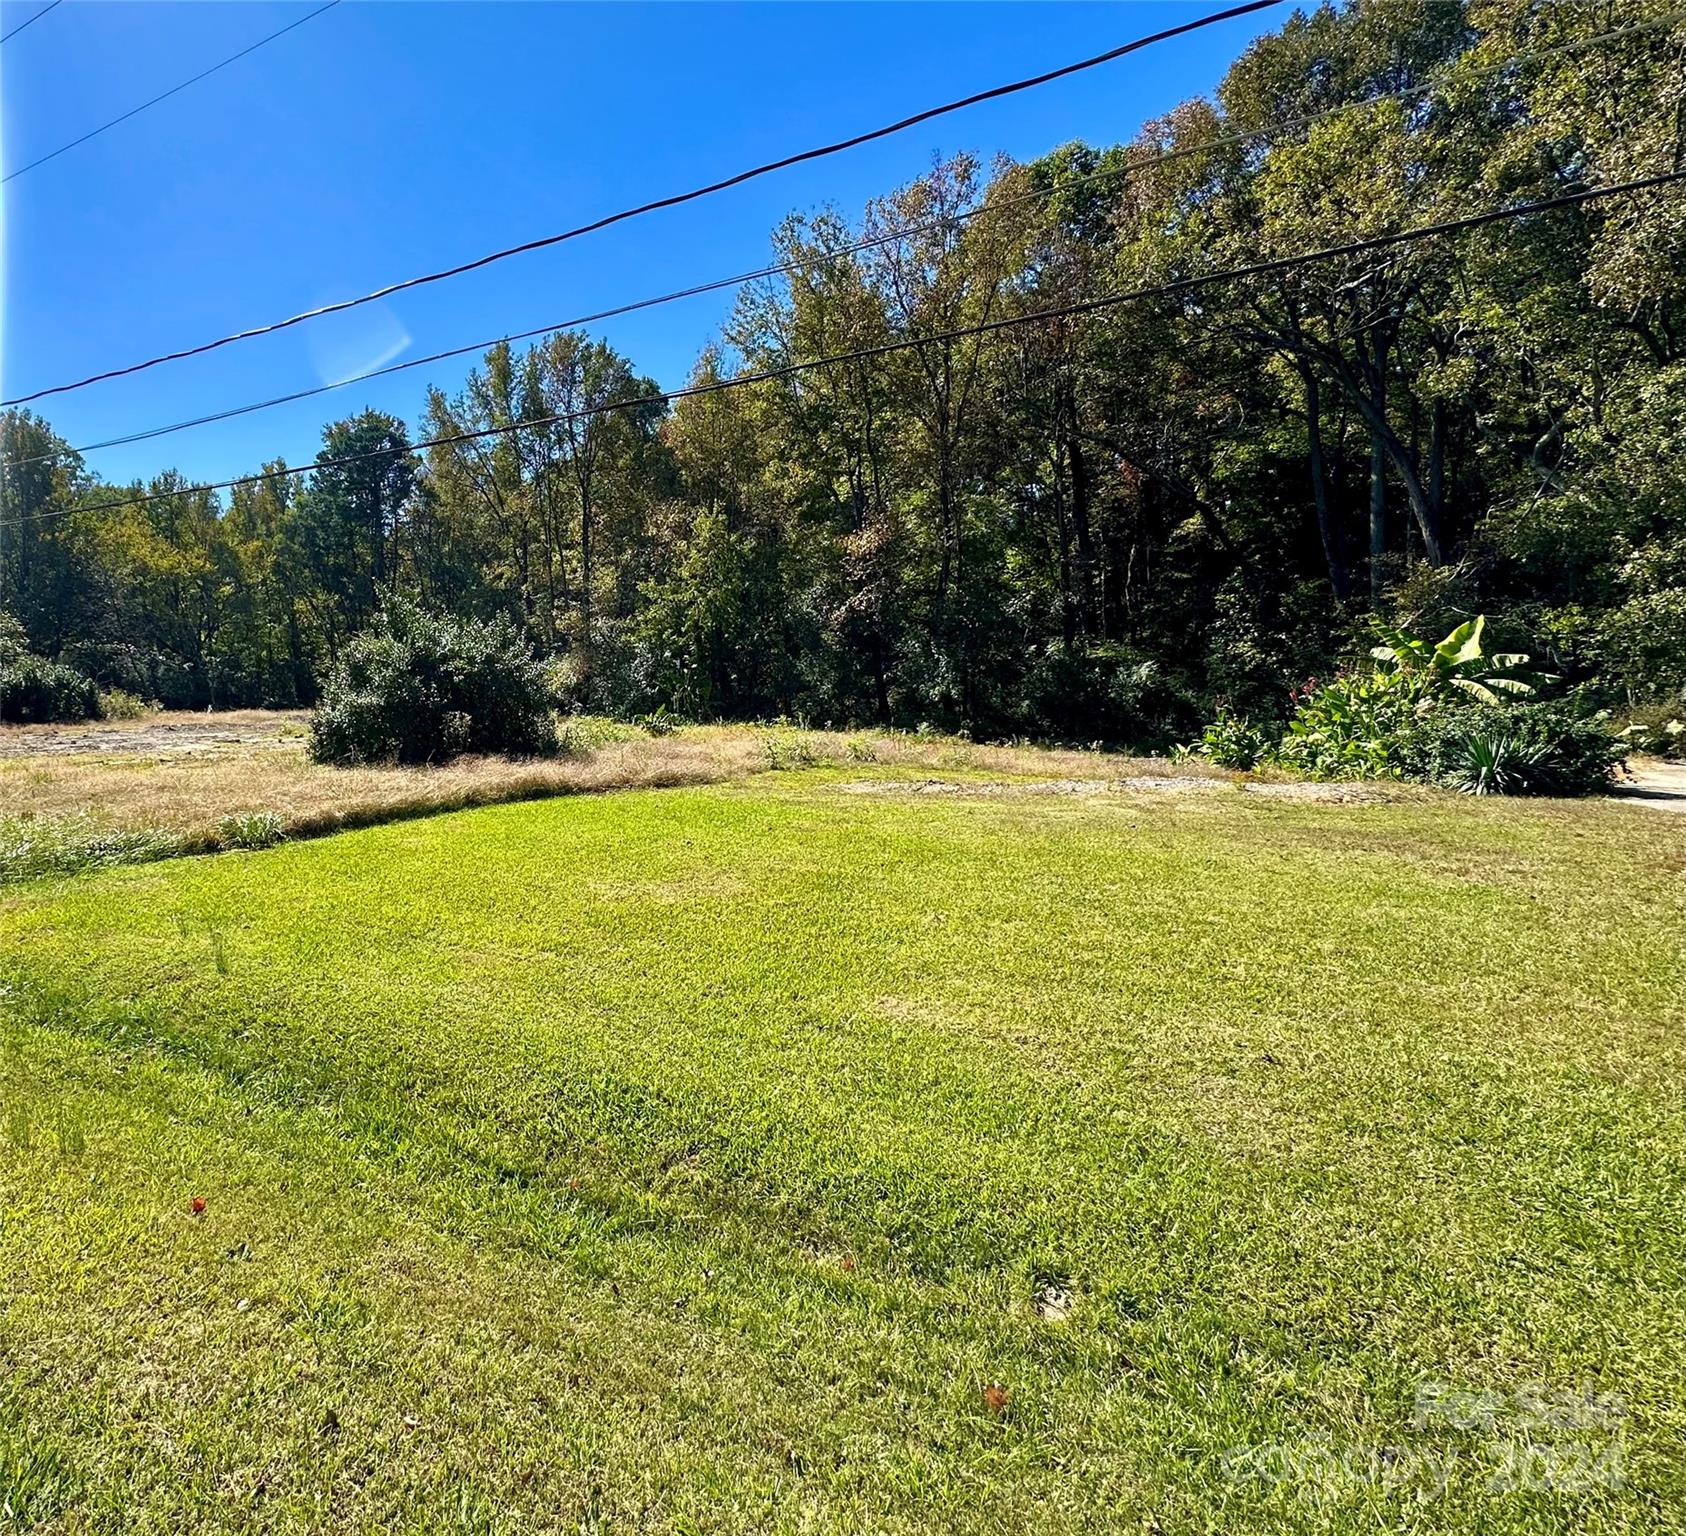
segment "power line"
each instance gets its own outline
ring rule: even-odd
[[[338,301],[279,320],[68,383],[0,401],[0,407],[13,406],[137,372],[281,330],[312,319],[357,307],[405,290],[459,276],[513,256],[546,248],[645,214],[694,201],[776,171],[866,144],[969,106],[1015,94],[1115,60],[1158,43],[1279,4],[1284,0],[1248,0],[1241,4],[1141,37],[1102,53],[1050,71],[976,93],[915,114],[885,126],[762,164],[715,182],[625,209],[564,231],[499,250],[457,265],[387,285],[354,298]]]
[[[0,46],[9,41],[61,4],[63,0],[49,0],[48,4],[15,27],[0,36]]]
[[[1094,313],[1147,298],[1175,296],[1224,281],[1284,272],[1322,260],[1362,253],[1484,226],[1516,217],[1579,205],[1595,199],[1686,181],[1686,169],[1491,210],[1328,247],[1265,260],[936,333],[780,365],[752,373],[567,412],[549,414],[499,426],[471,430],[423,440],[403,450],[376,449],[214,482],[155,492],[85,508],[66,508],[18,519],[18,523],[56,519],[81,511],[118,511],[178,497],[279,480],[375,458],[386,458],[585,419],[613,411],[650,406],[783,379],[818,368],[870,359],[898,352],[996,332],[1039,321]]]
[[[446,349],[289,393],[69,449],[79,455],[150,440],[325,394],[350,386],[484,350],[494,346],[529,339],[771,277],[796,274],[815,263],[800,260],[774,264],[575,317]],[[821,251],[818,260],[834,260],[1030,201],[1042,200],[1088,184],[1124,177],[1147,169],[1279,133],[1294,131],[1342,114],[1393,101],[1405,101],[1444,89],[1446,82],[1436,80],[1362,98],[1254,128],[1234,131],[1179,149],[1160,151],[1151,158],[1105,167],[1015,195],[990,200],[961,213],[911,224],[889,233]],[[1461,80],[1497,73],[1553,55],[1578,51],[1625,35],[1662,28],[1686,16],[1684,8],[1646,21],[1628,24],[1593,35],[1511,55],[1495,63],[1470,69]],[[53,452],[15,461],[16,468],[57,457]]]
[[[0,177],[1,185],[38,167],[160,103],[272,42],[338,5],[341,0],[329,0],[323,5],[153,98],[106,122],[75,139]]]

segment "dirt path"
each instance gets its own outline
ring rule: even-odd
[[[1613,791],[1613,797],[1640,802],[1668,812],[1686,815],[1686,764],[1672,763],[1657,759],[1646,759],[1630,764],[1628,778]]]

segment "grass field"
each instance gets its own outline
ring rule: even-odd
[[[1232,778],[1201,762],[1178,764],[1106,753],[981,745],[946,736],[887,732],[840,733],[775,726],[702,725],[662,734],[596,717],[570,717],[563,726],[564,751],[549,759],[460,758],[444,766],[339,768],[313,763],[304,750],[308,716],[295,712],[249,710],[217,714],[152,714],[130,721],[69,726],[0,727],[0,884],[52,874],[297,839],[474,806],[611,790],[714,783],[821,761],[1113,779],[1146,774]]]
[[[38,1530],[1485,1532],[1654,1532],[1682,1530],[1680,848],[1673,822],[1632,806],[1449,800],[1319,806],[1223,791],[1050,798],[850,792],[861,766],[469,811],[295,844],[14,886],[1,903],[0,1503]]]

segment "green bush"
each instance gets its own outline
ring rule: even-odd
[[[139,718],[146,714],[151,706],[136,694],[120,689],[100,691],[98,698],[98,717],[104,720],[126,720]]]
[[[815,765],[821,760],[808,736],[804,732],[781,725],[758,732],[758,741],[766,767],[774,771],[796,769]]]
[[[600,715],[581,714],[567,716],[560,725],[559,748],[564,754],[585,755],[604,747],[642,739],[644,733],[639,723],[628,723]]]
[[[1203,757],[1219,766],[1241,770],[1250,770],[1272,755],[1274,737],[1245,717],[1230,714],[1220,707],[1216,719],[1204,728],[1200,740],[1186,749],[1187,755]]]
[[[16,656],[0,670],[0,719],[10,723],[44,723],[77,721],[96,717],[99,710],[98,690],[93,681],[77,670],[26,652]]]
[[[1139,750],[1163,750],[1198,723],[1197,709],[1150,656],[1118,643],[1087,641],[1051,644],[1030,650],[1020,688],[1023,709],[1002,711],[1005,725],[1036,740],[1072,741],[1097,739]]]
[[[1676,697],[1648,705],[1631,706],[1621,712],[1624,725],[1615,733],[1630,752],[1679,759],[1686,758],[1686,701]]]
[[[1484,650],[1485,615],[1476,615],[1438,641],[1378,625],[1380,643],[1371,649],[1372,668],[1347,672],[1320,686],[1309,683],[1297,696],[1297,709],[1276,753],[1281,763],[1317,778],[1417,776],[1408,742],[1418,722],[1435,712],[1470,700],[1498,710],[1508,701],[1532,696],[1540,679],[1527,673],[1530,657],[1516,653],[1489,653]]]
[[[1627,750],[1602,717],[1579,714],[1571,703],[1508,701],[1495,704],[1443,706],[1426,712],[1403,733],[1395,745],[1395,761],[1407,776],[1469,792],[1574,797],[1604,793]]]
[[[1309,685],[1301,695],[1295,714],[1275,753],[1281,763],[1310,777],[1329,779],[1383,777],[1399,773],[1396,743],[1413,718],[1416,705],[1409,689],[1399,684],[1394,673],[1344,675],[1319,686]]]
[[[554,754],[559,744],[544,671],[511,625],[435,614],[403,600],[391,600],[368,630],[353,640],[328,678],[311,728],[310,753],[316,761],[344,765],[385,762],[438,763],[466,753],[530,756]]]

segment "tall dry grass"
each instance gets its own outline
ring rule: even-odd
[[[229,818],[272,815],[287,838],[310,837],[375,823],[483,805],[571,794],[702,784],[743,778],[769,769],[827,763],[1020,777],[1111,779],[1150,775],[1225,777],[1204,766],[1091,752],[973,744],[956,738],[881,732],[806,731],[789,727],[697,726],[658,736],[641,732],[550,760],[466,758],[438,767],[329,767],[309,761],[300,738],[282,739],[299,715],[240,710],[223,716],[153,716],[100,732],[92,751],[33,752],[16,735],[0,732],[0,821],[73,823],[121,833],[166,833],[180,852],[210,851],[230,843]],[[172,749],[155,726],[169,724],[245,727],[252,740]]]

